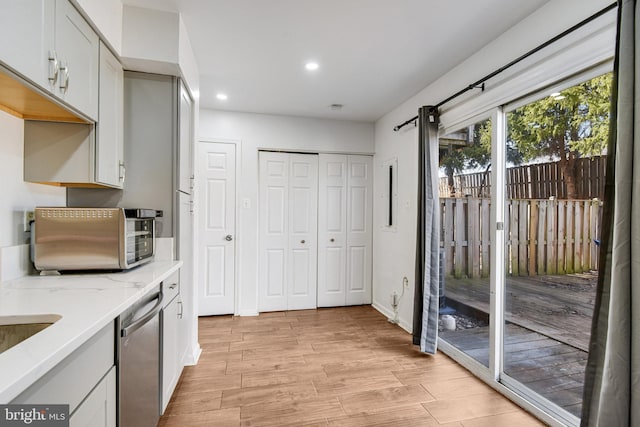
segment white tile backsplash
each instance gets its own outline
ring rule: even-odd
[[[27,244],[13,246],[3,247],[0,248],[0,282],[11,280],[25,276],[29,274],[31,267],[31,263],[29,254],[30,246]]]
[[[172,261],[175,259],[174,248],[174,238],[156,238],[156,250],[154,258],[157,261]]]

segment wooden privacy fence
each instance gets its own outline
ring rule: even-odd
[[[506,273],[515,276],[580,273],[598,269],[598,246],[595,241],[600,238],[602,202],[595,200],[546,200],[524,199],[507,201],[504,226],[506,247]],[[490,276],[490,198],[441,198],[441,246],[444,252],[444,276],[477,278]]]
[[[508,199],[547,199],[551,197],[562,199],[567,199],[566,182],[560,170],[558,162],[551,162],[506,168],[506,194]],[[604,182],[606,163],[606,156],[598,156],[594,157],[576,159],[576,183],[577,199],[603,198],[604,192]],[[454,188],[455,196],[488,197],[491,191],[491,171],[470,173],[454,176]],[[440,197],[451,197],[447,177],[441,177],[439,187]]]

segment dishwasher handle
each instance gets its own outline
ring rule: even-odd
[[[163,297],[163,293],[161,291],[156,298],[157,300],[156,304],[145,314],[140,318],[126,327],[122,328],[121,332],[121,336],[125,337],[133,333],[143,326],[158,314],[162,308]]]

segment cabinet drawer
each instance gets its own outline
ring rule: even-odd
[[[172,300],[178,295],[180,290],[179,277],[179,270],[173,273],[162,282],[162,286],[163,298],[164,303],[163,307],[167,307]]]
[[[14,399],[11,403],[52,404],[69,404],[71,414],[114,364],[115,357],[115,328],[114,323],[110,323],[26,390]]]

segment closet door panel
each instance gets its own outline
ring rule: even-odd
[[[289,155],[285,153],[260,152],[259,157],[259,174],[260,178],[259,189],[259,227],[260,231],[259,252],[259,302],[258,307],[259,311],[275,311],[287,309],[287,283],[289,216],[288,198],[289,194]]]
[[[319,154],[319,207],[318,230],[318,307],[341,306],[345,304],[346,267],[347,185],[347,156],[340,155]]]
[[[290,154],[289,206],[289,246],[290,250],[288,272],[289,270],[289,284],[287,301],[287,309],[294,310],[316,308],[317,294],[317,269],[318,173],[318,155]]]
[[[346,305],[371,304],[372,240],[372,221],[373,165],[371,156],[349,155],[347,163],[348,176],[347,183],[347,224],[346,243],[348,256],[347,261]]]

